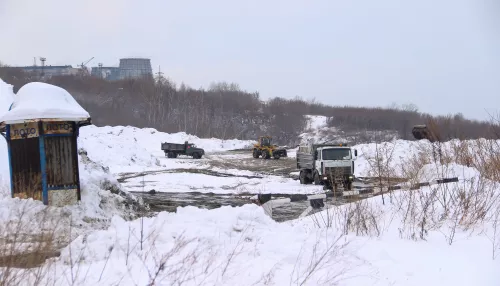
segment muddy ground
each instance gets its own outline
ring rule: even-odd
[[[271,175],[298,180],[298,176],[292,173],[297,172],[296,165],[296,159],[292,157],[266,160],[253,158],[250,150],[240,150],[236,151],[221,152],[208,154],[201,160],[189,161],[204,166],[204,169],[190,168],[170,168],[151,171],[132,173],[121,173],[119,182],[126,182],[130,179],[148,175],[167,173],[195,173],[218,177],[262,178],[267,175]],[[243,192],[238,194],[230,193],[224,194],[194,191],[188,192],[164,192],[160,189],[149,192],[149,188],[145,188],[146,192],[134,192],[134,194],[143,198],[144,202],[150,205],[151,214],[162,211],[175,212],[178,207],[192,206],[210,209],[226,206],[241,206],[252,202],[251,197],[256,194]],[[273,220],[282,221],[297,218],[309,205],[309,201],[299,201],[273,209]],[[354,189],[362,190],[370,186],[374,180],[370,178],[357,178],[354,184]],[[353,200],[353,198],[348,199],[336,196],[327,198],[326,204],[339,205]],[[252,172],[249,175],[237,174],[223,172],[229,169],[233,169]],[[273,199],[290,197],[290,194],[273,194]],[[182,160],[194,160],[189,157]]]

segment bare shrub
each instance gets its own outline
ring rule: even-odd
[[[328,240],[324,241],[321,237],[318,237],[312,247],[305,251],[305,254],[302,249],[297,257],[297,261],[290,276],[290,285],[309,285],[305,283],[312,283],[315,285],[337,285],[343,280],[347,278],[346,275],[354,266],[352,261],[353,257],[346,251],[349,244],[347,241],[341,241],[344,237],[342,234],[334,238],[332,242]],[[320,278],[314,276],[318,271],[328,269],[327,274]],[[301,269],[303,259],[305,258],[306,263],[305,268]],[[310,281],[314,278],[314,282]]]
[[[328,206],[325,210],[309,215],[316,227],[321,228],[333,228],[341,230],[344,235],[351,233],[361,236],[380,236],[384,230],[384,226],[379,223],[383,217],[383,210],[370,202],[366,200],[357,200],[357,201],[347,204],[339,206]]]
[[[68,224],[65,214],[62,212],[57,212],[40,204],[35,204],[30,200],[23,200],[16,203],[12,209],[7,214],[8,219],[0,224],[0,239],[1,243],[0,252],[0,285],[18,285],[28,279],[38,285],[49,278],[50,271],[53,266],[50,262],[46,262],[46,259],[60,255],[58,250],[69,240],[66,232]]]

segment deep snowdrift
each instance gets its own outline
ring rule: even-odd
[[[0,78],[0,117],[4,115],[9,109],[14,99],[15,95],[13,91],[13,86],[8,84],[4,82]],[[8,175],[9,173],[8,159],[6,149],[7,151],[7,145],[6,141],[2,138],[0,138],[0,188],[9,182],[5,180],[10,180]],[[4,175],[7,174],[7,176]]]
[[[500,140],[491,140],[482,139],[478,140],[468,140],[464,141],[456,140],[447,141],[440,144],[435,144],[431,143],[427,140],[414,141],[396,140],[389,142],[362,144],[354,146],[358,151],[358,159],[356,162],[356,175],[366,177],[377,176],[378,166],[380,166],[383,173],[389,174],[393,176],[407,177],[409,170],[415,163],[430,163],[442,160],[449,163],[459,163],[459,165],[473,164],[476,161],[482,161],[487,157],[491,157],[495,153],[500,154]],[[470,162],[466,161],[470,158]]]
[[[13,86],[2,81],[4,80],[0,79],[0,116],[2,116],[9,110],[10,106],[14,100],[15,95],[13,91]]]
[[[183,143],[186,141],[191,142],[202,148],[207,152],[228,151],[226,150],[246,148],[255,142],[248,140],[227,140],[198,138],[197,136],[189,135],[183,132],[170,134],[161,132],[151,128],[146,128],[142,129],[129,126],[102,127],[90,126],[86,126],[81,129],[79,139],[79,146],[89,150],[89,158],[97,162],[100,162],[110,167],[113,172],[118,172],[129,166],[133,167],[138,171],[143,170],[140,168],[157,167],[161,167],[158,157],[165,158],[164,152],[161,149],[161,142]]]
[[[279,224],[266,216],[261,208],[253,204],[235,208],[227,207],[211,210],[198,209],[193,207],[178,208],[177,214],[162,212],[157,217],[127,222],[115,216],[109,228],[80,237],[62,251],[62,256],[54,261],[57,271],[68,270],[74,257],[83,257],[76,280],[85,284],[114,285],[145,285],[155,277],[158,284],[171,285],[182,282],[186,285],[265,285],[286,285],[290,284],[317,285],[331,285],[337,282],[346,285],[500,285],[498,250],[496,260],[492,259],[492,250],[499,247],[498,241],[492,241],[494,235],[500,235],[500,230],[495,230],[490,223],[479,223],[473,228],[463,222],[455,225],[455,220],[466,212],[461,205],[450,200],[445,207],[436,192],[460,190],[462,182],[449,185],[445,188],[436,187],[410,192],[394,192],[383,204],[380,196],[355,203],[332,208],[309,217]],[[63,285],[71,272],[67,271],[54,285]],[[420,210],[422,198],[426,198],[427,211]],[[492,188],[498,192],[499,186],[490,182]],[[461,175],[455,171],[450,167],[450,175]],[[469,175],[478,174],[477,170],[470,169]],[[494,215],[493,207],[485,216]],[[465,190],[466,196],[471,190]]]

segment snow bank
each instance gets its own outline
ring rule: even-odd
[[[227,151],[233,149],[239,149],[249,147],[255,141],[247,140],[239,140],[203,139],[181,132],[172,134],[159,132],[155,129],[149,128],[139,128],[128,126],[101,127],[91,126],[86,126],[80,129],[79,145],[90,151],[88,157],[97,162],[100,162],[110,167],[113,171],[117,171],[121,169],[125,166],[134,166],[141,170],[140,168],[160,166],[158,158],[165,158],[164,152],[161,149],[161,142],[183,143],[186,141],[193,143],[202,148],[207,152]]]
[[[15,95],[13,91],[13,86],[4,82],[1,78],[0,80],[0,116],[3,116],[9,109],[14,100]]]
[[[10,180],[9,175],[9,169],[7,151],[7,145],[6,141],[2,138],[0,138],[0,188],[7,188]],[[9,109],[14,100],[15,95],[13,91],[13,86],[4,82],[1,78],[0,80],[0,117],[4,115]]]
[[[379,163],[392,175],[405,177],[404,171],[412,168],[415,163],[431,164],[435,161],[435,157],[439,162],[439,147],[441,150],[441,157],[446,163],[445,165],[456,163],[460,165],[459,167],[450,165],[446,172],[449,172],[456,167],[462,171],[455,170],[459,177],[463,175],[464,158],[469,157],[476,159],[481,163],[481,156],[492,156],[492,152],[500,153],[500,140],[493,140],[479,139],[462,141],[458,140],[453,140],[441,143],[440,147],[426,140],[415,141],[395,140],[389,142],[362,144],[353,146],[358,152],[358,159],[355,164],[355,175],[365,177],[374,176],[375,167],[377,164],[377,157],[380,158]],[[439,168],[444,169],[441,165]]]
[[[115,216],[109,228],[80,237],[63,250],[60,258],[55,259],[51,267],[63,275],[54,285],[63,285],[71,273],[68,268],[75,255],[83,258],[77,267],[82,274],[76,279],[84,284],[115,285],[145,285],[151,282],[151,273],[159,273],[155,282],[160,285],[172,285],[182,281],[184,285],[262,285],[266,281],[271,285],[301,284],[306,285],[332,285],[338,282],[343,285],[499,285],[500,281],[498,274],[500,259],[492,260],[492,242],[484,235],[472,235],[458,226],[450,246],[448,234],[453,232],[443,224],[435,226],[426,223],[425,240],[418,239],[420,228],[417,221],[404,221],[406,212],[402,191],[393,196],[394,206],[387,199],[385,204],[377,197],[353,204],[336,207],[309,217],[290,222],[278,223],[266,216],[261,208],[255,205],[247,205],[240,207],[224,207],[212,210],[200,209],[192,207],[178,208],[177,214],[162,212],[157,217],[127,222]],[[346,215],[360,209],[364,213],[356,215]],[[421,191],[422,195],[431,193],[429,187]],[[336,240],[347,229],[350,233]],[[418,242],[411,239],[416,232]],[[433,206],[440,206],[437,200]],[[429,213],[428,220],[433,219]]]
[[[38,82],[32,82],[21,87],[16,96],[10,111],[0,117],[0,122],[12,123],[21,121],[27,119],[54,118],[71,121],[83,121],[90,117],[89,113],[81,107],[73,97],[65,90],[57,86]]]

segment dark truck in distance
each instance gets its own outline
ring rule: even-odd
[[[170,143],[163,143],[161,144],[161,148],[164,152],[167,157],[170,158],[177,158],[178,155],[184,155],[191,156],[196,159],[200,159],[205,153],[204,149],[196,147],[196,145],[192,143],[188,143],[186,140],[184,144]]]
[[[327,189],[333,190],[337,191],[341,185],[346,190],[352,190],[352,184],[354,180],[354,161],[357,157],[357,150],[352,150],[344,144],[311,144],[304,146],[299,146],[296,157],[297,163],[297,167],[300,171],[299,178],[301,184],[310,184],[313,182],[317,185],[323,185]]]

